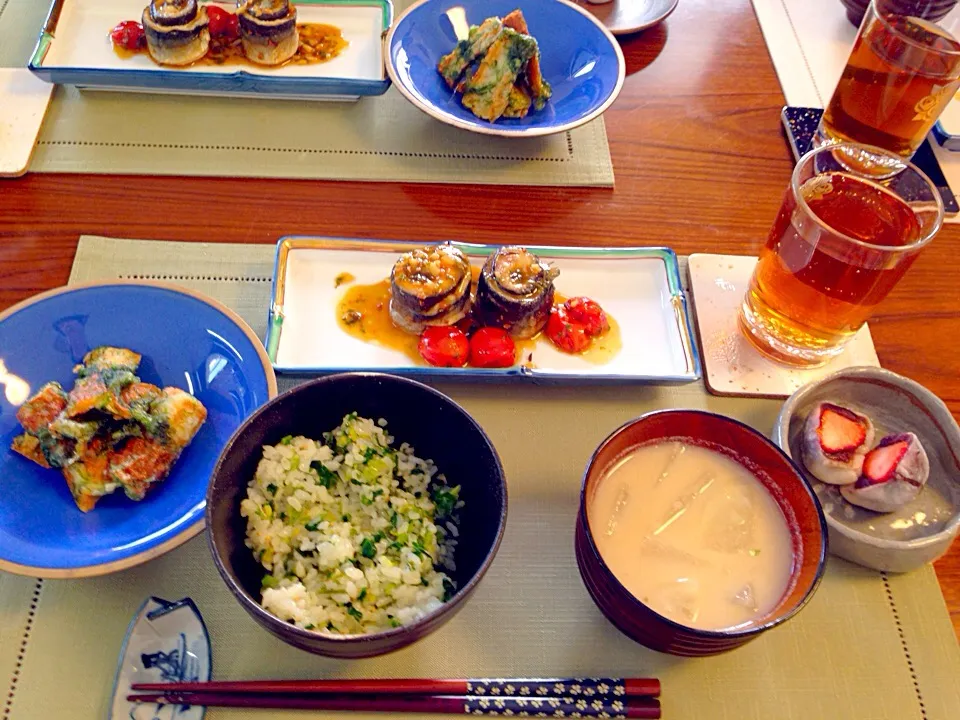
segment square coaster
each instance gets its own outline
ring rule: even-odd
[[[54,86],[39,79],[29,70],[16,68],[0,68],[0,177],[13,177],[23,175],[26,171],[35,146],[36,140],[47,109]]]
[[[715,395],[786,397],[805,384],[841,369],[853,366],[880,366],[868,326],[864,326],[840,356],[821,368],[799,369],[779,364],[761,354],[743,336],[738,326],[738,311],[757,261],[757,257],[707,254],[694,254],[689,257],[688,266],[697,326],[703,358],[705,382],[708,390]]]

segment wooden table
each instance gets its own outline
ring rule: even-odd
[[[784,101],[749,0],[684,0],[665,26],[622,40],[628,75],[622,95],[605,115],[616,176],[616,189],[470,187],[471,205],[487,211],[462,220],[463,192],[451,186],[68,175],[33,175],[0,183],[0,309],[38,292],[66,283],[80,233],[121,237],[272,244],[284,234],[320,234],[380,238],[595,245],[665,244],[682,254],[701,251],[755,254],[770,228],[793,164],[780,130],[779,113]],[[882,365],[914,378],[939,395],[960,418],[960,378],[956,339],[960,334],[956,282],[960,275],[960,227],[948,226],[924,253],[871,323]],[[960,636],[960,545],[935,567],[956,629]]]

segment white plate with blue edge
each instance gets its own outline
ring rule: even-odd
[[[139,20],[146,0],[55,0],[29,64],[34,73],[48,82],[75,86],[82,89],[139,92],[309,100],[356,100],[361,96],[382,95],[391,85],[384,68],[382,38],[393,19],[392,0],[300,0],[294,3],[300,23],[323,23],[338,26],[349,44],[338,56],[326,62],[308,65],[290,65],[274,68],[245,65],[201,65],[179,68],[159,66],[145,52],[122,58],[114,51],[109,35],[112,28],[123,20]],[[235,2],[206,2],[227,9],[235,7]]]
[[[114,720],[202,720],[206,707],[171,704],[136,703],[126,700],[134,683],[197,682],[210,682],[212,670],[212,653],[209,635],[201,614],[192,599],[186,598],[173,602],[150,596],[141,606],[129,624],[120,652],[109,719]]]
[[[532,137],[564,132],[597,118],[612,104],[621,91],[625,76],[625,62],[619,45],[608,29],[589,12],[566,0],[419,0],[399,16],[385,39],[387,70],[395,86],[414,105],[432,117],[449,125],[478,133],[506,137]],[[477,117],[461,104],[459,95],[449,88],[437,70],[438,61],[466,37],[471,25],[478,25],[491,16],[504,16],[516,9],[520,9],[540,50],[542,74],[554,92],[542,110],[531,110],[525,118],[501,118],[492,123]]]
[[[560,269],[555,291],[567,297],[585,295],[597,301],[619,326],[621,349],[599,363],[559,351],[543,337],[513,367],[497,369],[432,367],[413,360],[403,351],[354,337],[340,327],[336,306],[351,286],[381,282],[388,277],[398,256],[425,243],[335,238],[288,237],[278,243],[266,340],[267,353],[277,373],[310,376],[354,370],[382,371],[414,377],[501,381],[516,379],[531,381],[685,383],[701,378],[701,366],[674,251],[661,247],[600,248],[525,246]],[[500,246],[455,242],[477,268]]]

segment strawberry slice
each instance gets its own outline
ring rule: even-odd
[[[879,445],[865,456],[862,474],[857,486],[874,485],[889,481],[895,476],[899,464],[909,449],[909,439],[901,436],[892,436],[883,440]]]
[[[856,414],[846,408],[830,404],[825,404],[822,409],[817,431],[822,449],[827,453],[839,453],[855,451],[862,446],[866,439],[866,428]]]

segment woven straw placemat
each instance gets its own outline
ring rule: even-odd
[[[71,87],[57,87],[29,171],[390,181],[575,186],[613,186],[614,176],[603,118],[566,133],[543,138],[509,139],[484,136],[449,127],[420,112],[392,87],[384,96],[366,98],[354,103],[293,101],[79,91]],[[24,67],[31,53],[49,4],[41,0],[0,0],[0,66]],[[395,4],[398,15],[412,0],[398,0]],[[264,128],[283,128],[282,132],[264,132]]]
[[[779,406],[775,401],[713,397],[698,383],[675,387],[514,387],[508,404],[489,386],[444,384],[439,387],[464,405],[490,435],[502,457],[509,481],[510,513],[504,542],[493,566],[470,602],[449,624],[414,646],[386,657],[350,662],[317,658],[284,645],[256,627],[222,586],[202,537],[145,566],[104,578],[41,583],[37,611],[27,620],[34,582],[16,582],[13,594],[0,583],[0,636],[26,648],[19,669],[11,680],[10,700],[2,720],[38,720],[67,715],[80,719],[104,717],[119,646],[129,618],[149,593],[173,600],[188,594],[197,601],[212,634],[215,678],[370,676],[503,676],[600,675],[659,676],[663,683],[664,717],[677,719],[756,720],[956,720],[960,715],[960,653],[933,570],[930,566],[905,576],[887,576],[831,558],[823,584],[810,604],[792,621],[727,656],[684,660],[648,651],[617,632],[593,605],[578,576],[573,551],[573,532],[581,473],[592,450],[615,426],[645,411],[666,407],[704,408],[733,416],[768,432]],[[163,279],[203,291],[231,305],[263,335],[274,247],[127,241],[82,237],[70,283],[117,278]],[[314,713],[210,710],[209,720],[302,719],[333,716]],[[358,715],[371,720],[392,715]]]

